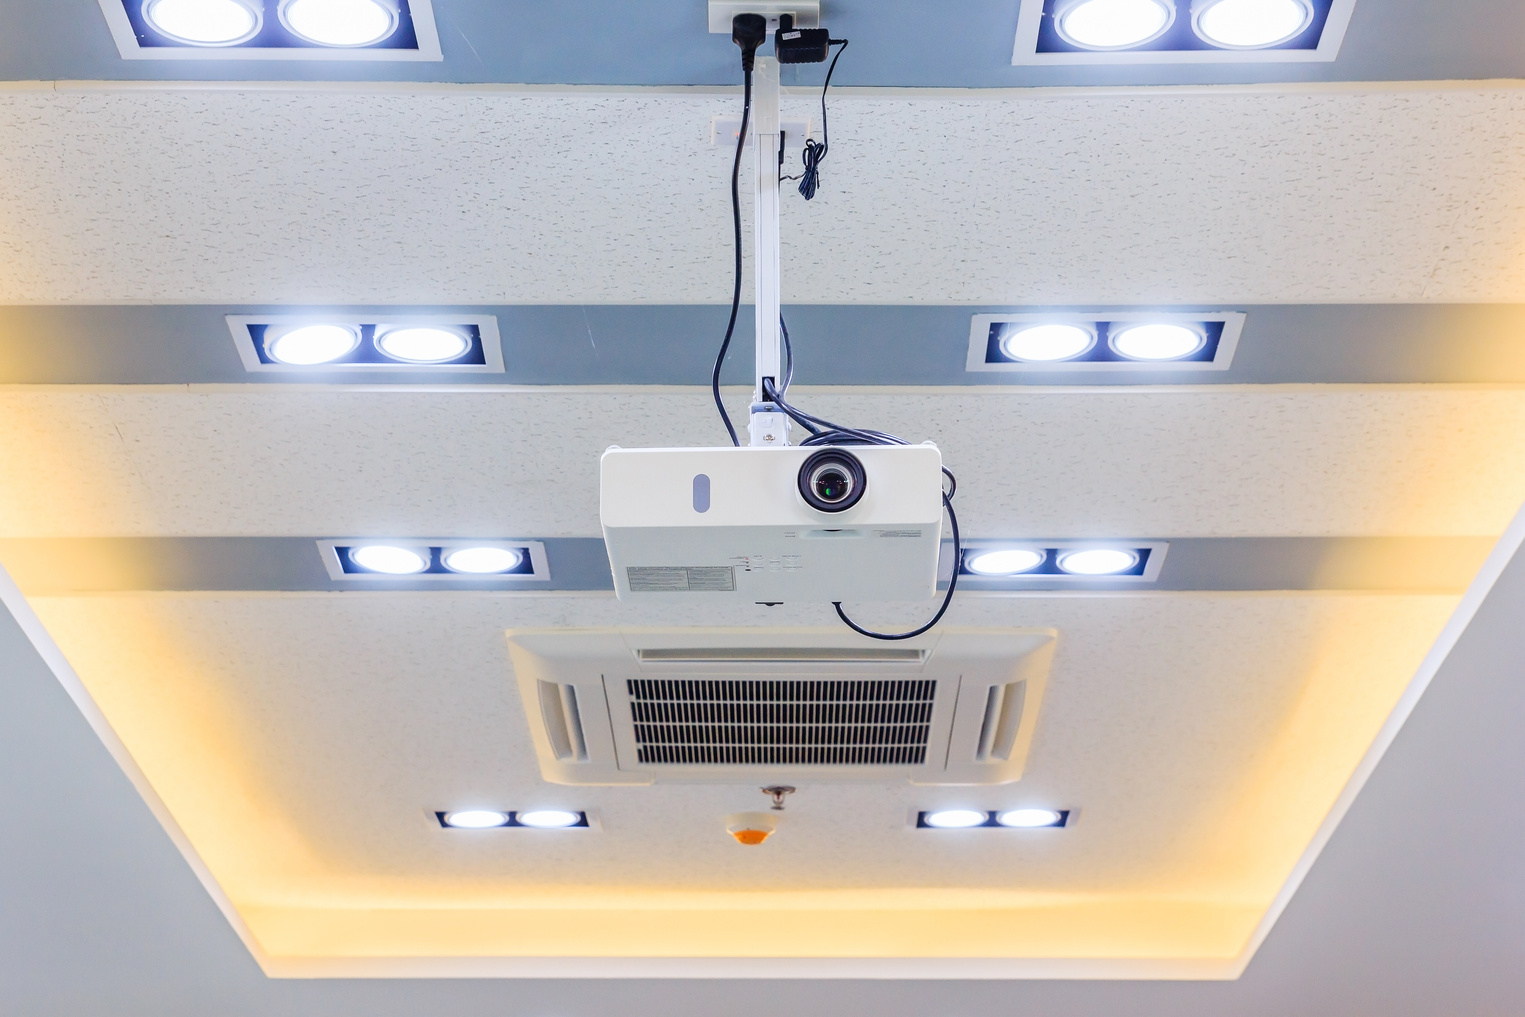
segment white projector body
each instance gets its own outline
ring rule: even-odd
[[[601,459],[601,521],[617,593],[621,600],[704,599],[759,602],[908,601],[929,599],[936,594],[942,511],[941,455],[936,446],[851,446],[832,450],[853,456],[862,466],[861,496],[842,511],[824,511],[809,505],[800,490],[801,467],[823,450],[818,447],[752,448],[608,449]]]

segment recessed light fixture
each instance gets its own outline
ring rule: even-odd
[[[1022,808],[997,813],[996,822],[1003,827],[1018,828],[1039,828],[1061,826],[1065,821],[1065,815],[1058,811],[1040,808]]]
[[[443,556],[444,566],[453,572],[477,575],[483,575],[509,572],[524,562],[524,553],[520,548],[493,546],[471,546],[446,550]]]
[[[1088,576],[1107,576],[1128,572],[1139,564],[1140,557],[1137,551],[1117,548],[1090,548],[1061,552],[1057,559],[1058,568],[1071,575]]]
[[[1070,360],[1085,353],[1096,344],[1096,331],[1075,324],[1056,323],[1020,325],[1014,326],[1003,332],[999,341],[1001,350],[1006,356],[1015,360],[1031,362],[1050,362]]]
[[[280,0],[278,11],[281,22],[299,39],[322,46],[341,47],[362,47],[376,44],[391,36],[399,26],[399,5],[396,0]]]
[[[471,337],[462,330],[439,326],[405,326],[377,325],[375,344],[383,354],[398,361],[420,364],[437,364],[455,360],[465,355],[471,347]]]
[[[1065,585],[1094,580],[1132,584],[1158,582],[1170,544],[1166,541],[1142,540],[1129,542],[1072,540],[1046,541],[1031,539],[1004,540],[973,538],[965,542],[958,567],[961,577],[970,581],[973,590],[1026,589],[1053,584]]]
[[[503,373],[502,347],[496,316],[471,314],[357,315],[318,311],[306,314],[226,315],[226,322],[245,369],[252,372],[324,372]]]
[[[980,575],[993,576],[1015,575],[1031,571],[1044,563],[1047,556],[1046,552],[1027,548],[999,548],[986,550],[967,556],[964,564],[967,571]]]
[[[1128,324],[1112,331],[1108,342],[1117,353],[1131,360],[1144,361],[1169,361],[1186,357],[1201,350],[1207,344],[1204,330],[1180,323],[1145,323],[1141,324]]]
[[[259,33],[263,22],[263,5],[255,0],[144,0],[141,8],[143,20],[156,32],[173,41],[191,46],[206,47],[234,46],[247,41]]]
[[[1012,65],[1235,63],[1273,63],[1331,61],[1337,58],[1356,0],[1020,0]]]
[[[326,539],[315,542],[330,580],[368,583],[385,582],[394,589],[400,582],[411,588],[411,584],[453,583],[460,588],[473,588],[486,584],[544,583],[551,579],[545,543],[537,540],[447,540],[422,538],[394,539]]]
[[[557,829],[591,828],[588,813],[581,811],[552,809],[532,810],[520,812],[478,809],[438,811],[432,813],[442,827],[456,829],[484,829],[507,828]]]
[[[1160,37],[1170,28],[1176,17],[1176,5],[1166,0],[1059,0],[1054,11],[1055,28],[1061,38],[1075,46],[1094,51],[1126,49],[1146,44]]]
[[[461,810],[439,814],[440,822],[447,827],[463,829],[485,829],[507,826],[510,821],[509,813],[487,810]]]
[[[274,326],[266,329],[264,337],[264,349],[269,358],[277,363],[292,366],[313,366],[328,363],[345,356],[360,344],[360,331],[357,327],[342,324],[317,323]]]
[[[983,825],[989,821],[989,813],[965,809],[949,809],[922,813],[921,818],[922,823],[927,826],[942,829],[970,828]]]
[[[982,811],[963,809],[924,811],[916,813],[916,828],[949,829],[997,828],[1016,829],[1061,828],[1067,826],[1074,810],[1058,810],[1042,808],[1021,808],[1006,810]]]
[[[351,548],[349,554],[351,561],[365,571],[389,575],[408,575],[422,572],[429,567],[431,555],[428,548],[417,548],[388,544],[367,544]]]
[[[1309,0],[1192,0],[1192,26],[1197,35],[1209,44],[1226,49],[1253,50],[1276,46],[1288,42],[1307,30],[1316,14]]]
[[[1039,311],[972,315],[965,369],[972,372],[1185,372],[1229,370],[1246,318],[1245,313],[1232,311],[1095,311],[1043,312]]]
[[[122,59],[133,60],[207,60],[438,61],[443,59],[430,0],[98,0]]]

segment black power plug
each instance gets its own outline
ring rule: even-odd
[[[826,61],[829,51],[830,37],[828,29],[795,29],[793,15],[785,14],[780,16],[780,26],[774,36],[776,57],[781,64],[817,63]]]
[[[756,50],[767,41],[767,20],[762,15],[749,13],[736,15],[733,19],[733,42],[741,48],[743,71],[750,74],[754,67]]]

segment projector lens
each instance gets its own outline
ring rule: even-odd
[[[850,453],[839,449],[827,449],[815,453],[806,459],[798,474],[798,489],[806,504],[819,511],[836,513],[847,510],[860,501],[866,487],[866,475],[860,461]]]

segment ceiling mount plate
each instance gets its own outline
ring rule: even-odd
[[[767,18],[770,32],[777,29],[779,16],[783,14],[793,14],[795,27],[802,28],[819,28],[820,12],[820,0],[785,0],[781,2],[758,2],[754,0],[709,0],[708,9],[709,32],[720,34],[730,34],[734,16],[747,13],[761,14]]]

